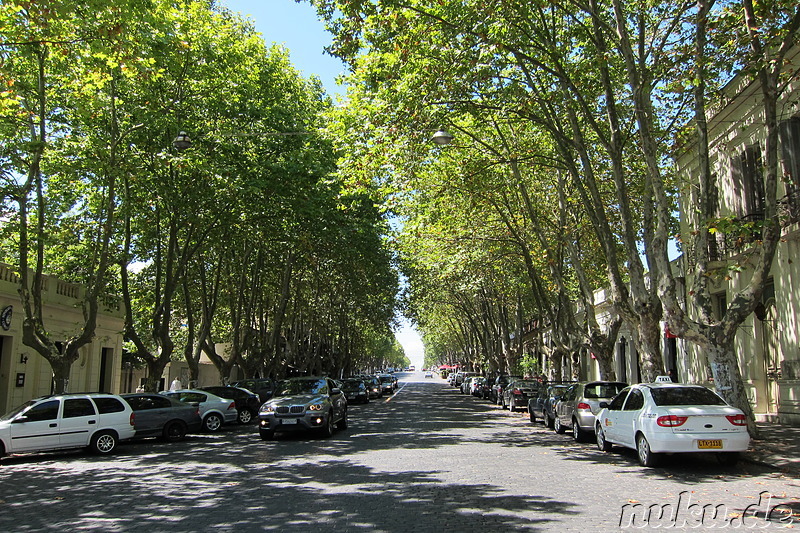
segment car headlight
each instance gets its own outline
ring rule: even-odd
[[[259,411],[260,414],[265,414],[265,415],[274,413],[275,409],[273,405],[265,404],[263,405],[262,405]]]
[[[322,405],[320,404],[313,404],[308,406],[308,410],[311,411],[321,411],[322,409]]]

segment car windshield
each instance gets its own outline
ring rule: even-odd
[[[584,391],[584,398],[612,398],[618,394],[621,390],[627,386],[625,383],[595,383],[586,385]]]
[[[278,387],[276,396],[281,396],[305,394],[314,394],[327,393],[327,388],[324,380],[314,379],[303,379],[299,380],[286,380],[281,382]]]
[[[0,417],[0,420],[9,420],[15,417],[26,410],[30,407],[36,403],[36,400],[31,400],[27,402]]]
[[[362,382],[358,381],[345,381],[341,383],[344,390],[352,391],[360,389],[362,386]]]
[[[539,382],[531,380],[517,380],[512,383],[513,386],[519,388],[538,388]]]
[[[721,405],[726,405],[725,401],[709,389],[702,387],[666,387],[662,388],[652,388],[651,393],[654,403],[658,406]]]

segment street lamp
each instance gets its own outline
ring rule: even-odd
[[[454,138],[450,133],[443,129],[440,129],[434,133],[431,139],[435,144],[442,146],[451,144]]]
[[[192,143],[189,137],[185,131],[180,131],[179,133],[173,141],[173,146],[179,151],[183,151],[189,148]]]

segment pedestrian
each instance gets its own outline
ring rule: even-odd
[[[144,386],[145,385],[141,384],[136,388],[136,393],[141,393],[145,391]]]
[[[170,390],[173,391],[177,390],[182,389],[182,385],[178,377],[176,376],[172,382],[170,386]]]

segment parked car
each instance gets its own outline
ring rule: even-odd
[[[531,423],[535,423],[540,418],[544,426],[553,429],[555,416],[553,409],[555,404],[569,387],[571,385],[563,384],[554,384],[550,383],[540,389],[539,394],[535,397],[529,398],[528,405],[528,410]]]
[[[364,380],[356,378],[349,378],[341,381],[341,389],[347,399],[348,404],[355,403],[369,403],[370,395]]]
[[[477,376],[466,376],[459,387],[460,393],[463,394],[470,394],[471,389],[471,385],[473,381]]]
[[[345,395],[332,379],[321,377],[297,377],[280,382],[272,399],[262,405],[259,414],[259,434],[263,440],[271,440],[277,431],[308,430],[319,430],[324,437],[332,436],[335,426],[340,429],[346,429],[348,425],[347,416],[347,401]]]
[[[556,403],[554,407],[554,430],[558,433],[564,433],[567,429],[571,429],[575,440],[581,442],[588,439],[589,435],[594,434],[596,415],[600,409],[600,402],[609,401],[628,385],[622,382],[598,381],[591,382],[580,382],[570,386]]]
[[[453,384],[456,388],[460,388],[466,378],[473,377],[479,375],[475,372],[457,372],[454,379]]]
[[[431,378],[433,377],[433,373],[431,371],[427,371],[426,370],[424,378]]]
[[[272,397],[275,385],[275,381],[270,378],[251,378],[231,383],[231,386],[243,388],[258,395],[261,403],[265,402]]]
[[[750,439],[747,429],[747,419],[742,411],[729,405],[714,392],[702,386],[666,383],[648,383],[635,385],[626,388],[610,402],[601,402],[602,408],[598,414],[595,428],[597,445],[600,450],[609,452],[614,444],[637,450],[639,462],[644,466],[656,466],[663,453],[684,453],[688,452],[715,453],[720,461],[726,464],[736,464],[740,453],[748,448]]]
[[[120,395],[131,407],[135,415],[135,438],[152,437],[160,437],[168,441],[178,441],[184,439],[187,433],[195,433],[200,431],[202,424],[199,408],[156,393],[133,393]]]
[[[46,396],[33,399],[0,417],[0,457],[7,454],[87,447],[95,453],[108,454],[115,449],[119,441],[132,438],[135,434],[135,415],[130,405],[117,395],[101,393],[65,394]]]
[[[500,375],[495,378],[492,386],[491,397],[491,401],[497,405],[501,404],[502,400],[502,394],[505,387],[509,382],[515,379],[522,379],[522,376],[506,375]]]
[[[484,377],[480,376],[472,379],[470,386],[469,394],[477,397],[484,398],[487,392],[486,384],[488,380]]]
[[[508,408],[511,412],[515,412],[519,408],[523,408],[527,409],[529,397],[536,397],[543,386],[541,382],[534,380],[517,379],[509,382],[503,390],[501,398],[501,404],[503,409]]]
[[[202,429],[209,432],[215,432],[220,430],[224,424],[233,423],[238,420],[238,413],[235,402],[229,399],[225,399],[207,391],[191,389],[182,389],[173,391],[163,391],[159,393],[163,395],[191,405],[198,406],[202,422]]]
[[[210,386],[208,387],[201,387],[199,390],[207,391],[222,398],[232,400],[235,402],[238,415],[238,422],[241,424],[248,424],[254,421],[256,417],[261,404],[263,403],[260,399],[258,395],[248,389],[236,386]]]

